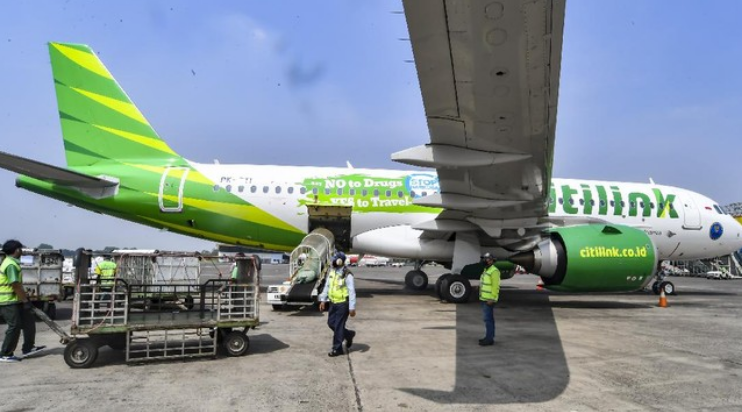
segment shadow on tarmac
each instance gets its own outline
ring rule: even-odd
[[[564,391],[569,383],[570,375],[548,294],[535,291],[513,290],[503,295],[495,311],[496,323],[496,341],[494,346],[480,347],[477,340],[482,337],[484,328],[480,307],[473,293],[470,304],[456,305],[456,371],[454,388],[451,392],[417,388],[400,388],[406,392],[442,404],[503,404],[544,402],[554,399]]]
[[[258,335],[248,335],[250,339],[250,347],[247,353],[248,355],[263,354],[275,352],[289,348],[289,345],[268,334],[260,334]]]

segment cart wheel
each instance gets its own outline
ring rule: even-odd
[[[233,331],[226,335],[224,342],[224,347],[227,351],[228,355],[233,357],[245,355],[249,348],[249,339],[244,332]]]
[[[224,339],[228,334],[232,332],[232,328],[218,328],[216,329],[210,329],[209,334],[209,336],[213,339],[215,338],[217,344],[221,344],[224,340]],[[218,332],[215,336],[215,331],[219,331]]]
[[[92,365],[95,361],[98,355],[98,345],[89,339],[81,339],[79,340],[74,340],[66,346],[64,354],[64,359],[68,366],[74,369],[86,368]]]

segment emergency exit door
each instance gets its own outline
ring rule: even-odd
[[[183,198],[184,186],[190,169],[186,167],[167,167],[164,171],[160,181],[158,201],[161,212],[170,213],[178,213],[182,211],[183,207]]]

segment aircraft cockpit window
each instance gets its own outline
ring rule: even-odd
[[[269,188],[268,186],[264,186],[263,189],[263,193],[267,193],[266,194],[269,192]]]
[[[232,187],[231,185],[227,185],[225,188],[226,191],[231,193]]]
[[[213,187],[213,191],[216,192],[218,192],[220,188],[220,186],[218,185],[214,185]]]
[[[724,214],[718,205],[714,204],[716,205],[713,205],[714,209],[720,214]]]
[[[275,192],[276,194],[280,194],[281,192],[281,186],[276,186],[275,188]]]

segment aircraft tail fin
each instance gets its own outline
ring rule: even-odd
[[[64,143],[66,158],[68,166],[87,166],[109,161],[126,159],[145,164],[156,164],[171,163],[180,158],[158,135],[90,47],[81,44],[49,43],[49,49]]]

